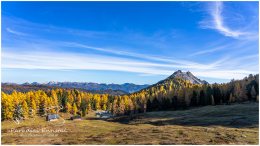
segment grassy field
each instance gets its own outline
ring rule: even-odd
[[[187,110],[177,111],[167,111],[146,113],[137,115],[131,121],[128,117],[124,117],[116,119],[104,120],[96,119],[93,114],[80,121],[75,121],[65,120],[64,125],[61,121],[51,122],[46,122],[44,118],[38,118],[26,120],[19,124],[17,124],[12,121],[5,121],[1,123],[2,127],[2,144],[258,144],[258,136],[259,135],[258,120],[259,116],[258,103],[243,103],[245,104],[224,105],[200,107]],[[61,115],[67,119],[66,115]]]

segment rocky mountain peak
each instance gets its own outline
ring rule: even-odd
[[[190,71],[184,72],[180,70],[179,70],[175,72],[168,78],[181,78],[185,80],[189,80],[191,83],[196,84],[208,84],[206,81],[202,80],[201,80],[192,74]]]

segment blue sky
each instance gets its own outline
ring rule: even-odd
[[[13,82],[17,83],[30,82],[67,81],[109,83],[121,83],[152,84],[167,77],[177,70],[190,71],[195,75],[210,82],[227,82],[231,79],[241,79],[251,73],[256,75],[259,69],[258,40],[259,29],[258,2],[2,2],[2,82]]]

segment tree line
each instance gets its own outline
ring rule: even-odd
[[[258,101],[259,96],[259,75],[250,75],[242,80],[232,80],[231,82],[223,84],[193,84],[186,80],[180,78],[168,79],[165,80],[140,91],[130,94],[117,96],[106,94],[95,94],[77,90],[75,89],[63,89],[41,90],[25,92],[18,92],[14,91],[9,94],[2,91],[1,96],[2,101],[1,104],[2,120],[7,120],[22,116],[24,119],[36,116],[43,116],[49,113],[56,113],[60,112],[69,113],[72,115],[79,115],[84,116],[92,110],[106,110],[115,115],[130,115],[149,111],[185,109],[190,107],[210,105],[229,104],[236,102],[251,101]]]

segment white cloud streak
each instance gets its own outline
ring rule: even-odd
[[[243,40],[237,41],[237,40],[235,41],[229,41],[223,42],[214,46],[208,46],[206,47],[210,49],[207,49],[198,51],[189,55],[189,56],[193,57],[191,56],[196,56],[201,55],[214,53],[220,51],[224,51],[228,52],[226,51],[236,50],[236,51],[245,49],[247,47],[250,45],[252,45],[252,41],[247,40]]]
[[[169,75],[178,69],[181,69],[185,71],[190,70],[196,75],[202,77],[207,77],[219,79],[240,79],[244,77],[250,73],[255,73],[254,71],[250,71],[241,69],[220,69],[227,58],[223,58],[214,62],[210,64],[201,64],[197,63],[189,64],[182,64],[162,63],[147,61],[141,61],[137,59],[132,59],[119,57],[115,57],[102,55],[90,55],[74,53],[44,52],[3,52],[2,57],[2,68],[7,69],[35,69],[58,70],[102,70],[131,72],[138,73],[141,75]],[[244,56],[243,60],[248,59]],[[249,56],[248,58],[254,57],[256,56]]]
[[[226,15],[223,11],[224,11],[224,2],[219,1],[215,2],[210,2],[208,8],[207,12],[210,16],[210,17],[200,22],[200,26],[205,29],[208,29],[206,28],[217,30],[217,31],[225,36],[237,39],[248,40],[257,40],[258,38],[258,30],[254,28],[258,25],[258,21],[252,20],[250,21],[252,22],[248,22],[245,24],[241,25],[237,28],[232,28],[229,26],[227,26],[228,21],[229,22],[234,23],[238,23],[240,22],[233,21],[231,21],[235,19],[232,17],[235,17],[240,14],[232,11],[233,15],[228,17]],[[258,12],[254,14],[258,16]],[[252,27],[253,24],[254,27]],[[248,17],[250,16],[245,16]]]
[[[244,34],[244,32],[241,32],[237,30],[232,30],[226,26],[225,27],[223,18],[222,14],[223,4],[222,2],[217,2],[215,3],[215,7],[212,11],[211,14],[213,18],[215,28],[214,26],[214,28],[224,35],[227,36],[231,37],[235,37],[235,38],[240,36]]]
[[[253,62],[245,63],[250,59],[259,57],[257,55],[246,56],[242,58],[234,59],[230,57],[223,57],[216,60],[208,59],[212,62],[207,62],[201,63],[188,60],[183,60],[161,56],[154,56],[148,54],[124,51],[118,49],[98,47],[76,42],[53,41],[47,40],[45,41],[33,38],[34,39],[25,41],[27,37],[22,37],[24,42],[21,44],[15,44],[16,48],[2,48],[2,68],[7,69],[35,69],[58,70],[86,70],[121,71],[138,73],[143,76],[152,75],[169,75],[179,69],[193,72],[196,76],[208,78],[225,79],[240,79],[251,73],[257,73],[256,63],[251,63]],[[234,37],[235,38],[245,34],[239,31],[235,31],[225,26],[222,14],[223,5],[221,2],[217,2],[215,8],[211,12],[214,24],[211,28],[214,28],[226,36]],[[231,47],[235,48],[240,47],[242,43],[237,44],[237,47],[234,47],[237,42],[233,43],[228,43],[228,45],[224,45],[212,47],[212,49],[199,51],[192,54],[189,56],[194,56],[211,53]],[[89,33],[88,37],[99,37],[108,34],[80,31],[76,31],[68,32],[63,29],[53,28],[54,31],[50,27],[50,32],[54,32],[62,36],[64,30],[64,34],[82,34]],[[94,50],[92,54],[87,54],[73,53],[70,51],[67,52],[56,48],[70,47],[85,50],[83,49]],[[25,34],[6,27],[6,31],[13,34],[22,36],[27,34]],[[39,41],[39,44],[32,45],[34,41]],[[33,28],[41,30],[35,26]],[[19,49],[21,51],[14,51]]]
[[[67,46],[74,47],[78,47],[86,49],[89,49],[97,51],[104,52],[112,54],[117,55],[128,57],[132,57],[142,59],[146,59],[152,61],[156,61],[170,63],[170,65],[162,65],[166,67],[171,66],[169,67],[184,68],[191,68],[204,69],[208,69],[212,66],[208,64],[206,65],[205,65],[190,61],[186,60],[181,60],[175,59],[159,56],[153,56],[142,54],[125,51],[122,51],[109,48],[103,48],[90,46],[88,45],[71,42],[63,42],[60,44],[64,44]]]
[[[27,34],[20,32],[14,30],[10,28],[6,28],[6,31],[13,34],[21,36],[26,36]]]
[[[214,52],[221,50],[222,50],[222,46],[221,48],[216,48],[204,50],[193,53],[188,56],[195,56],[199,55],[206,54]]]

